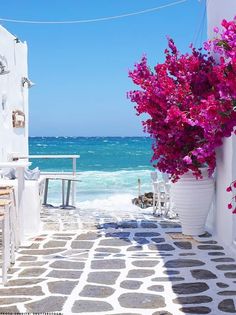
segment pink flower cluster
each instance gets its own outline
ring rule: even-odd
[[[216,28],[218,37],[204,44],[206,52],[192,48],[191,54],[180,54],[172,39],[168,39],[169,48],[165,50],[165,62],[156,65],[153,71],[148,67],[146,56],[142,58],[141,62],[136,64],[134,70],[129,72],[129,76],[141,89],[128,92],[128,96],[132,102],[136,103],[137,114],[148,114],[147,120],[143,121],[144,129],[153,139],[153,155],[152,160],[155,166],[161,171],[170,174],[173,181],[177,181],[179,177],[188,171],[192,171],[196,178],[201,178],[201,168],[207,166],[210,176],[214,171],[216,163],[215,149],[222,144],[223,138],[230,136],[236,123],[236,113],[234,109],[236,102],[236,27],[235,20],[230,22],[223,21],[222,25],[224,29],[220,35]],[[215,59],[211,55],[212,50],[218,54]]]
[[[214,30],[216,36],[214,39],[207,41],[209,42],[204,43],[204,48],[209,51],[213,51],[213,52],[222,56],[227,59],[227,58],[234,59],[236,56],[236,17],[231,21],[229,21],[223,20],[221,24],[222,26],[222,30],[220,31],[218,27],[215,27]]]
[[[232,199],[231,200],[231,201],[228,205],[228,209],[233,211],[231,212],[234,214],[236,214],[236,197],[234,192],[234,195]],[[236,180],[232,182],[229,187],[227,187],[226,191],[229,192],[231,192],[236,189]],[[233,207],[234,204],[234,209]]]

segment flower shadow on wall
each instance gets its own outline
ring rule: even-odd
[[[129,76],[140,89],[128,92],[128,98],[136,104],[137,115],[148,114],[148,119],[143,122],[144,130],[153,138],[153,154],[152,161],[155,167],[161,171],[170,174],[172,181],[177,181],[181,176],[190,170],[197,179],[202,178],[201,167],[207,167],[209,175],[213,174],[216,164],[216,148],[222,145],[223,137],[230,137],[236,124],[236,114],[235,110],[236,100],[236,27],[235,20],[230,22],[222,21],[223,30],[221,34],[215,29],[217,37],[210,41],[204,43],[204,48],[198,50],[191,46],[191,53],[182,54],[178,50],[173,40],[168,38],[168,47],[165,51],[165,62],[157,64],[152,71],[148,66],[146,56],[143,57],[139,63],[135,64],[134,70],[129,72]],[[211,52],[215,53],[213,57]]]

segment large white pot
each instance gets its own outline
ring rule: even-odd
[[[191,172],[186,173],[180,178],[178,182],[171,184],[171,200],[173,204],[175,211],[178,213],[182,227],[183,234],[188,235],[200,235],[205,233],[205,225],[208,214],[212,203],[214,192],[214,182],[213,178],[209,178],[207,173],[207,169],[202,169],[203,178],[198,180],[193,176]]]

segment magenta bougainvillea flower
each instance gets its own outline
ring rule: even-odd
[[[223,29],[222,33],[216,28],[216,38],[204,44],[205,51],[192,48],[191,53],[183,54],[179,52],[172,39],[168,39],[168,47],[165,51],[165,61],[156,65],[152,71],[148,65],[145,55],[139,63],[135,64],[134,70],[129,72],[129,76],[140,89],[128,92],[129,99],[136,104],[137,115],[148,114],[148,118],[143,122],[144,130],[153,138],[153,154],[152,161],[155,167],[161,171],[170,174],[172,181],[176,181],[188,171],[192,171],[196,178],[201,178],[201,167],[207,167],[210,176],[214,171],[216,164],[216,148],[222,145],[223,138],[231,135],[236,122],[236,113],[234,109],[236,102],[236,25],[235,20],[230,22],[222,21]],[[216,54],[213,59],[212,51]]]

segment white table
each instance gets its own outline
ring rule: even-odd
[[[16,170],[17,174],[17,192],[18,196],[17,197],[18,211],[19,225],[20,243],[23,239],[23,231],[24,221],[24,217],[23,212],[24,214],[22,199],[25,186],[24,172],[25,168],[30,166],[32,164],[31,162],[21,161],[13,161],[11,162],[0,162],[0,169],[8,168],[12,168]]]

